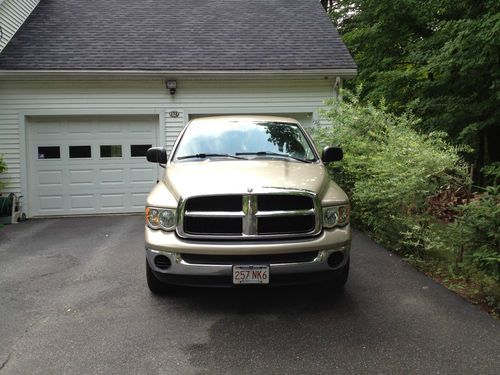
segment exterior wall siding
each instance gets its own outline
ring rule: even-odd
[[[4,190],[8,192],[24,193],[27,189],[23,181],[27,179],[23,162],[26,158],[25,153],[26,126],[31,116],[88,115],[154,114],[158,116],[163,144],[170,151],[178,134],[187,122],[190,115],[203,114],[257,114],[312,113],[311,123],[319,120],[318,111],[325,99],[333,96],[333,82],[329,80],[282,80],[178,80],[178,86],[176,95],[169,95],[163,79],[151,80],[134,80],[70,81],[61,79],[49,81],[31,80],[8,80],[0,81],[0,154],[3,154],[9,170],[0,177],[6,185]]]
[[[0,42],[0,53],[38,4],[40,0],[5,0],[0,2],[0,25],[3,31],[3,36]]]

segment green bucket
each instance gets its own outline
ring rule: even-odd
[[[0,217],[11,217],[14,198],[14,194],[10,194],[7,196],[0,196]]]

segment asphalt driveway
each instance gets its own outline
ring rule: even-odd
[[[94,373],[113,374],[138,373],[189,374],[347,373],[500,374],[500,323],[418,272],[359,233],[354,234],[350,279],[344,291],[335,295],[328,295],[314,287],[254,290],[186,290],[184,295],[173,297],[156,297],[150,294],[145,283],[142,216],[117,216],[34,220],[0,229],[0,374]]]

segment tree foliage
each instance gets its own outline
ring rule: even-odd
[[[389,110],[398,115],[409,110],[422,119],[420,126],[425,131],[445,131],[452,141],[458,143],[466,142],[475,149],[474,159],[479,167],[500,159],[500,148],[496,146],[500,140],[500,2],[493,0],[478,1],[472,0],[334,0],[329,9],[330,15],[358,64],[359,72],[357,83],[363,83],[362,99],[378,102],[384,99]]]

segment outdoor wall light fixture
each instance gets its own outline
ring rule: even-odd
[[[166,83],[166,87],[170,92],[171,95],[175,95],[177,86],[177,81],[175,80],[167,80]]]

